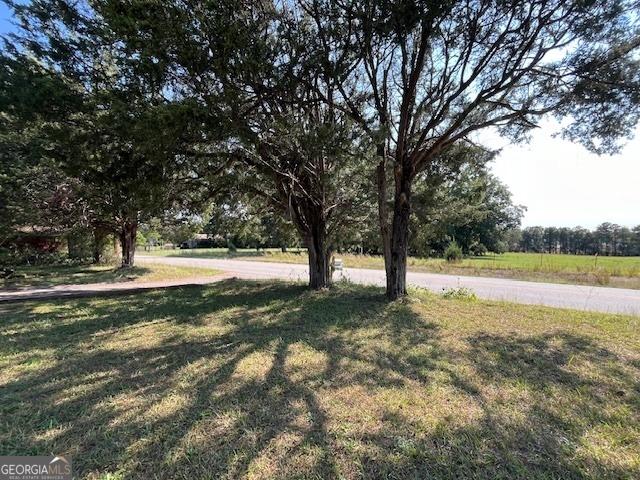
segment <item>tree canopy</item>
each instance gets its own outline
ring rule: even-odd
[[[550,114],[569,119],[564,134],[597,152],[615,151],[620,138],[630,135],[637,121],[640,78],[637,53],[640,42],[636,1],[613,0],[605,1],[460,1],[440,2],[409,0],[399,2],[312,0],[295,2],[314,25],[317,40],[314,46],[320,68],[335,81],[346,111],[365,128],[379,149],[378,185],[380,198],[387,198],[387,176],[393,178],[391,220],[388,216],[386,202],[380,202],[380,217],[387,271],[387,292],[390,299],[406,294],[406,264],[413,183],[421,172],[438,169],[441,161],[449,158],[441,153],[461,142],[473,141],[473,133],[492,127],[515,141],[522,141],[542,116]]]
[[[6,39],[1,58],[0,91],[3,143],[13,146],[5,158],[57,169],[74,184],[74,194],[87,209],[90,229],[117,231],[123,246],[123,265],[133,265],[137,226],[172,209],[186,218],[189,210],[220,198],[224,205],[259,206],[291,223],[309,252],[310,286],[321,289],[331,283],[331,254],[348,238],[365,237],[352,226],[375,217],[385,261],[388,297],[394,299],[406,294],[407,253],[423,241],[416,237],[422,223],[470,250],[474,245],[499,249],[494,240],[518,221],[519,209],[511,205],[508,192],[482,168],[491,154],[479,145],[479,132],[490,128],[518,143],[547,115],[562,119],[562,134],[597,153],[615,152],[634,129],[640,114],[640,20],[637,0],[387,1],[298,0],[287,2],[225,0],[217,2],[144,2],[40,0],[23,4],[11,1],[20,29]]]

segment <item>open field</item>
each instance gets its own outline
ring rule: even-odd
[[[458,263],[449,263],[439,258],[409,258],[408,264],[409,270],[436,273],[509,278],[524,280],[595,285],[640,289],[640,257],[601,257],[553,254],[507,253],[499,255],[490,254],[485,256],[468,258]],[[248,249],[230,253],[225,249],[195,249],[191,250],[153,250],[150,254],[168,256],[185,256],[207,258],[231,258],[291,263],[307,263],[307,258],[304,250],[283,253],[278,249],[269,249],[258,251]],[[383,259],[379,256],[344,254],[337,254],[344,262],[346,267],[384,269]]]
[[[16,267],[16,273],[9,278],[4,279],[0,286],[7,288],[39,287],[72,284],[108,283],[125,282],[149,282],[163,280],[175,280],[189,277],[215,275],[218,271],[194,267],[173,266],[154,264],[145,264],[144,267],[137,267],[126,269],[118,268],[112,265],[104,265],[28,266]]]
[[[638,478],[640,474],[640,334],[638,318],[584,313],[492,302],[451,299],[416,292],[410,301],[386,304],[379,289],[341,285],[327,292],[312,292],[293,284],[225,281],[217,285],[105,298],[0,305],[0,455],[70,453],[80,478],[504,478]]]

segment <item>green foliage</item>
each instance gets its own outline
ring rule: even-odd
[[[139,229],[136,234],[136,244],[142,246],[147,245],[148,241],[147,237],[142,229]]]
[[[334,248],[380,250],[376,195],[382,208],[404,200],[414,208],[389,208],[401,222],[380,216],[383,228],[393,223],[394,249],[407,249],[407,227],[412,231],[411,249],[423,255],[445,250],[447,238],[456,238],[463,252],[504,251],[505,232],[517,226],[523,210],[512,203],[508,190],[483,168],[492,153],[466,146],[475,132],[492,126],[514,141],[522,141],[545,113],[565,118],[564,134],[596,152],[611,152],[632,133],[640,114],[637,5],[631,0],[607,0],[600,2],[385,2],[320,0],[312,2],[215,2],[185,6],[184,2],[105,2],[41,0],[26,3],[8,2],[14,10],[19,31],[9,38],[0,60],[0,143],[3,165],[0,174],[0,226],[6,231],[49,219],[63,230],[66,224],[120,233],[123,240],[134,237],[136,227],[173,210],[180,221],[168,231],[143,231],[145,238],[183,240],[196,230],[186,218],[222,192],[227,198],[218,204],[227,218],[239,213],[231,229],[213,217],[215,234],[243,245],[290,244],[293,234],[324,259]],[[21,209],[20,195],[41,199],[63,183],[69,187],[62,215],[39,215],[39,201]],[[19,176],[35,166],[61,173],[47,185],[35,185]],[[617,241],[608,241],[608,253],[617,253]],[[380,190],[371,182],[377,170]],[[541,248],[552,249],[550,235]]]
[[[464,253],[474,255],[499,249],[498,243],[504,239],[508,231],[518,226],[525,208],[514,204],[508,189],[498,178],[488,172],[487,163],[494,157],[491,153],[479,148],[459,146],[457,150],[459,168],[449,172],[441,181],[434,180],[428,175],[420,176],[415,184],[413,200],[413,213],[411,221],[411,250],[421,256],[442,255],[447,246],[449,238],[455,238]]]
[[[640,225],[632,229],[611,223],[606,222],[601,224],[595,229],[591,231],[582,227],[569,228],[565,227],[547,227],[535,226],[522,229],[519,233],[519,237],[512,249],[527,252],[568,253],[572,254],[587,255],[640,256]]]
[[[506,240],[500,240],[496,242],[495,241],[495,245],[492,253],[501,254],[505,253],[510,250],[509,249],[509,245]],[[484,253],[487,253],[486,249]]]
[[[378,167],[379,202],[383,207],[391,203],[392,220],[381,214],[381,230],[390,249],[384,250],[389,264],[406,261],[410,209],[405,207],[422,174],[437,184],[451,168],[448,152],[464,142],[476,142],[475,132],[492,128],[514,142],[523,142],[546,114],[568,119],[563,124],[565,134],[596,152],[611,152],[632,135],[640,115],[639,19],[636,0],[516,2],[389,2],[317,0],[308,10],[313,30],[319,75],[329,77],[339,85],[338,92],[352,118],[368,132],[378,151],[371,168]],[[405,268],[388,268],[389,299],[406,293]],[[393,182],[393,188],[386,188],[387,181]]]
[[[93,246],[93,239],[90,231],[83,229],[73,229],[66,236],[68,247],[69,258],[79,261],[87,261],[91,259]]]
[[[469,248],[469,254],[470,254],[474,256],[480,256],[484,255],[488,253],[488,250],[484,244],[475,242]],[[501,252],[497,252],[497,251],[494,253],[503,253]]]
[[[137,234],[137,241],[138,245],[152,247],[161,245],[165,243],[170,243],[175,246],[179,246],[188,240],[193,239],[196,234],[201,232],[203,228],[203,221],[202,217],[169,211],[162,217],[154,217],[147,221],[140,224]]]
[[[445,289],[442,294],[442,297],[446,299],[462,300],[467,301],[473,301],[477,300],[477,296],[471,289],[464,287],[459,287],[457,288],[453,288]]]
[[[107,5],[79,2],[72,4],[45,1],[13,6],[21,26],[2,60],[8,67],[0,93],[2,109],[10,114],[11,130],[21,141],[21,155],[39,164],[52,165],[73,181],[75,194],[85,206],[85,228],[101,227],[112,231],[135,230],[137,222],[160,214],[170,207],[195,198],[203,187],[196,182],[185,183],[188,171],[194,177],[192,165],[185,159],[185,141],[191,134],[191,124],[197,120],[192,103],[171,94],[163,68],[144,46],[125,35],[125,18]]]
[[[31,265],[35,266],[73,264],[78,260],[68,259],[66,254],[60,250],[50,251],[44,251],[41,249],[27,246],[22,248],[11,248],[0,251],[0,265],[5,266],[16,266]]]
[[[457,262],[463,260],[463,253],[462,249],[455,240],[452,240],[444,251],[444,257],[447,262]]]

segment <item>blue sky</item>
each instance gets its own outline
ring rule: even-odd
[[[546,226],[580,226],[592,228],[605,221],[631,226],[640,225],[640,127],[637,131],[635,139],[628,142],[620,154],[612,156],[599,156],[591,154],[579,145],[553,137],[558,125],[551,121],[542,123],[542,127],[535,132],[530,144],[517,146],[509,145],[490,131],[479,136],[482,142],[491,149],[502,148],[501,152],[492,167],[493,172],[509,186],[516,203],[525,205],[528,209],[523,219],[523,226],[541,225]],[[11,30],[10,11],[4,3],[0,2],[0,34],[5,34]]]
[[[5,34],[13,28],[10,22],[11,12],[9,8],[2,2],[0,2],[0,34]]]

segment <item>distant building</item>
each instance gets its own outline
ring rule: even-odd
[[[65,232],[57,231],[41,227],[33,226],[24,226],[16,229],[13,234],[9,237],[7,244],[19,249],[30,248],[42,252],[52,252],[60,250],[63,246],[65,242]]]
[[[179,247],[182,249],[206,248],[208,243],[210,243],[210,240],[208,234],[200,233],[202,234],[196,234],[190,239],[182,243]]]

